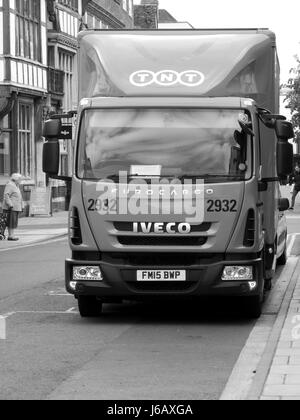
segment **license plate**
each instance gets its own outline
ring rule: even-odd
[[[141,270],[137,271],[137,281],[186,281],[186,271],[184,270]]]

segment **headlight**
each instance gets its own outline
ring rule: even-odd
[[[76,266],[74,267],[73,268],[73,280],[78,281],[82,280],[93,281],[101,281],[103,280],[103,276],[99,266]]]
[[[224,268],[222,278],[223,281],[230,281],[249,280],[247,281],[253,280],[253,267],[249,266],[228,266]]]

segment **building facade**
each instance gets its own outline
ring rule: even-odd
[[[134,24],[135,28],[140,29],[157,29],[159,21],[159,0],[141,0],[140,4],[134,5]]]
[[[26,184],[42,187],[49,183],[42,171],[42,149],[43,143],[42,130],[43,122],[51,115],[77,109],[77,65],[76,60],[77,46],[77,35],[80,30],[93,29],[120,29],[133,27],[133,0],[0,0],[0,202],[3,195],[3,191],[11,173],[20,171],[26,178]],[[60,141],[61,157],[61,174],[72,175],[72,141]],[[54,191],[54,203],[64,207],[65,184],[59,181],[49,182]],[[24,195],[25,200],[30,200],[30,193]],[[75,125],[73,120],[65,120],[66,123]]]
[[[4,186],[12,172],[21,172],[29,183],[35,182],[39,168],[39,156],[42,148],[41,123],[43,112],[43,108],[47,100],[47,19],[46,0],[0,0],[0,197],[2,198]]]

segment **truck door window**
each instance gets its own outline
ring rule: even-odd
[[[103,179],[115,176],[121,171],[127,171],[130,175],[132,167],[148,166],[161,168],[157,176],[193,176],[218,179],[223,182],[227,181],[248,179],[251,175],[251,137],[243,132],[237,120],[244,111],[240,110],[204,109],[143,109],[97,109],[84,111],[81,124],[77,164],[77,174],[80,178],[97,179]]]

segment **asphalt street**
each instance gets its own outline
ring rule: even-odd
[[[0,340],[0,399],[76,399],[85,398],[106,400],[111,399],[135,400],[140,399],[219,399],[238,358],[256,322],[244,317],[235,301],[209,299],[192,304],[176,303],[163,305],[155,303],[143,304],[126,303],[122,305],[104,305],[104,315],[100,319],[82,320],[78,314],[76,301],[64,291],[64,260],[69,254],[67,240],[60,240],[54,243],[7,251],[0,253],[1,274],[0,285],[0,315],[6,316],[6,340]],[[290,234],[300,231],[293,218],[289,223]],[[280,281],[281,268],[274,282]],[[293,248],[298,244],[296,236]]]

